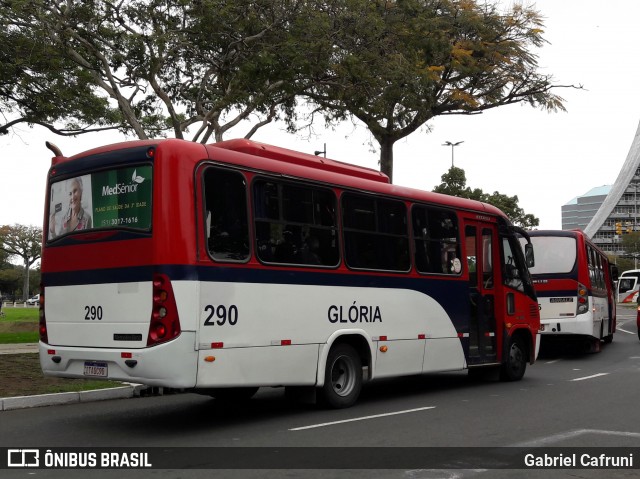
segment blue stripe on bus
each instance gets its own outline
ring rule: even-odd
[[[150,281],[154,273],[164,273],[173,281],[195,281],[268,284],[292,284],[296,285],[377,288],[390,288],[416,291],[431,297],[442,306],[459,332],[467,332],[468,328],[470,309],[468,281],[454,278],[450,280],[437,278],[357,274],[341,274],[333,272],[325,272],[265,269],[216,267],[183,265],[159,265],[52,273],[42,273],[42,282],[45,287],[64,286],[83,284],[98,284],[145,281]]]

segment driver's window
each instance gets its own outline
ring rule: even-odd
[[[522,292],[524,292],[524,286],[521,274],[521,269],[519,266],[517,256],[515,255],[508,238],[503,238],[503,252],[502,250],[503,257],[502,261],[503,263],[503,283],[507,286]]]
[[[478,282],[477,277],[477,263],[476,240],[476,228],[472,226],[466,226],[465,230],[466,252],[467,263],[469,274],[470,287],[477,287]]]
[[[493,288],[493,264],[492,253],[493,249],[492,240],[492,229],[483,229],[482,232],[483,262],[482,266],[483,286],[485,289],[489,289]]]

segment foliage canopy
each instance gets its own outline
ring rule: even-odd
[[[24,267],[23,284],[23,299],[27,299],[29,292],[29,268],[41,257],[42,235],[42,228],[34,226],[28,226],[16,224],[0,226],[0,248],[9,258],[13,257],[17,257],[21,259]]]
[[[542,18],[536,10],[516,3],[503,12],[494,4],[471,0],[213,0],[0,0],[0,39],[6,46],[0,56],[0,113],[6,120],[0,127],[0,135],[18,123],[41,124],[58,134],[67,135],[112,128],[142,139],[167,135],[202,142],[222,140],[226,132],[246,121],[250,126],[244,137],[251,137],[258,128],[276,119],[285,119],[294,130],[300,113],[296,102],[303,98],[314,106],[311,118],[320,112],[329,123],[355,117],[362,122],[379,144],[381,171],[393,177],[393,145],[439,115],[469,115],[512,103],[526,103],[552,111],[563,110],[563,99],[555,94],[551,76],[539,73],[536,55],[532,51],[544,43]]]
[[[380,146],[381,171],[393,177],[393,146],[395,142],[413,133],[433,118],[442,115],[469,115],[505,105],[522,102],[552,111],[563,110],[563,99],[553,92],[552,77],[538,72],[537,57],[530,50],[544,44],[542,16],[535,10],[515,3],[507,12],[500,11],[498,6],[472,0],[344,0],[333,2],[331,52],[311,86],[309,95],[331,121],[354,116],[364,123]]]
[[[293,48],[292,42],[308,2],[293,0],[132,0],[122,1],[98,0],[5,0],[0,15],[2,39],[15,48],[5,48],[0,61],[3,84],[0,93],[0,114],[15,118],[0,127],[0,134],[16,123],[42,124],[58,134],[69,135],[104,128],[114,128],[142,139],[170,134],[195,141],[220,140],[225,132],[253,115],[257,118],[247,136],[278,116],[279,112],[291,111],[295,103],[294,85],[307,60],[304,53]],[[191,126],[193,130],[190,138],[184,137]],[[61,120],[63,127],[55,126]]]
[[[531,214],[526,214],[523,209],[519,207],[517,195],[511,196],[505,195],[496,191],[491,194],[485,193],[480,188],[472,189],[466,186],[466,176],[464,170],[454,166],[449,169],[447,173],[443,174],[441,178],[442,183],[434,188],[434,192],[465,198],[478,200],[495,206],[504,212],[510,219],[513,223],[526,229],[530,229],[539,225],[539,219]]]

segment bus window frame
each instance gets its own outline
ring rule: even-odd
[[[349,270],[359,272],[363,271],[376,272],[388,274],[400,274],[405,275],[411,273],[414,268],[414,252],[411,243],[412,238],[409,212],[413,203],[412,201],[393,197],[388,195],[349,189],[343,189],[339,197],[339,204],[338,208],[339,216],[339,227],[341,232],[342,246],[342,256],[345,265]],[[373,233],[379,236],[385,236],[399,238],[406,238],[407,243],[408,263],[408,268],[405,270],[356,267],[350,265],[347,258],[347,245],[346,232],[363,233]],[[371,199],[374,203],[379,200],[401,204],[404,210],[405,226],[405,236],[388,233],[382,233],[377,230],[377,220],[378,210],[376,205],[374,221],[376,229],[375,232],[361,229],[347,228],[345,226],[344,201],[345,195]]]
[[[230,165],[211,162],[204,162],[197,166],[195,171],[196,175],[199,179],[200,189],[198,201],[195,202],[196,208],[200,209],[198,216],[201,220],[202,224],[203,246],[206,253],[210,260],[216,263],[225,264],[245,264],[250,262],[254,254],[254,243],[252,239],[253,234],[252,214],[249,188],[250,180],[244,170]],[[209,247],[209,231],[207,231],[206,185],[205,174],[209,169],[233,173],[241,176],[245,183],[244,193],[245,201],[245,209],[247,217],[247,231],[248,253],[245,259],[240,260],[216,258]]]
[[[410,239],[409,244],[412,261],[412,266],[416,273],[422,276],[438,276],[456,278],[461,277],[468,268],[464,265],[467,261],[463,259],[463,255],[461,237],[461,228],[462,220],[457,209],[450,208],[431,204],[416,202],[412,202],[408,210],[409,234]],[[414,210],[418,208],[423,208],[429,211],[438,210],[451,213],[456,221],[455,229],[456,229],[455,245],[457,257],[461,264],[459,272],[443,273],[445,272],[433,272],[421,271],[418,267],[416,255],[417,254],[415,241],[427,241],[417,235],[414,228]],[[443,246],[442,238],[440,238],[439,244]]]
[[[154,224],[153,218],[156,168],[152,157],[129,163],[124,160],[117,161],[111,164],[105,163],[105,159],[101,157],[98,168],[91,168],[85,157],[83,161],[88,165],[70,172],[65,168],[56,167],[56,173],[63,169],[61,174],[53,176],[50,170],[46,186],[47,199],[45,203],[45,228],[43,232],[44,242],[43,246],[59,246],[68,244],[69,239],[75,243],[74,238],[81,237],[100,240],[108,235],[110,240],[119,239],[131,239],[129,238],[111,237],[111,233],[129,234],[135,237],[152,237]],[[109,226],[72,231],[49,238],[48,232],[50,227],[51,205],[49,200],[51,193],[51,187],[56,183],[102,172],[128,168],[136,168],[140,166],[150,166],[152,171],[152,185],[150,199],[151,220],[149,228],[138,228],[122,225]],[[94,215],[92,210],[91,214],[93,223]],[[149,151],[150,147],[143,150]]]
[[[261,264],[272,267],[284,267],[307,268],[330,270],[335,270],[341,267],[343,257],[341,231],[340,198],[339,189],[323,183],[318,183],[302,178],[296,178],[290,177],[284,178],[261,172],[259,172],[252,176],[249,185],[249,219],[251,224],[253,251],[253,257]],[[333,265],[314,264],[307,262],[295,263],[272,261],[267,261],[260,256],[258,240],[257,221],[271,221],[272,223],[285,225],[294,223],[301,227],[320,228],[335,231],[337,263]],[[266,217],[258,219],[256,212],[256,200],[255,189],[258,181],[272,182],[278,186],[280,192],[280,186],[286,185],[296,188],[322,190],[330,193],[334,201],[335,221],[332,227],[287,221],[283,217],[282,204],[279,204],[278,219],[274,220]]]

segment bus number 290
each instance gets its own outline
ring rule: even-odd
[[[232,305],[228,307],[221,305],[218,306],[208,305],[204,308],[208,315],[204,323],[205,326],[211,326],[228,324],[232,326],[236,325],[238,321],[238,309],[236,305]]]
[[[93,306],[86,306],[84,307],[85,311],[85,315],[84,319],[88,321],[93,320],[102,320],[103,315],[103,311],[102,306],[95,306],[91,305]]]

